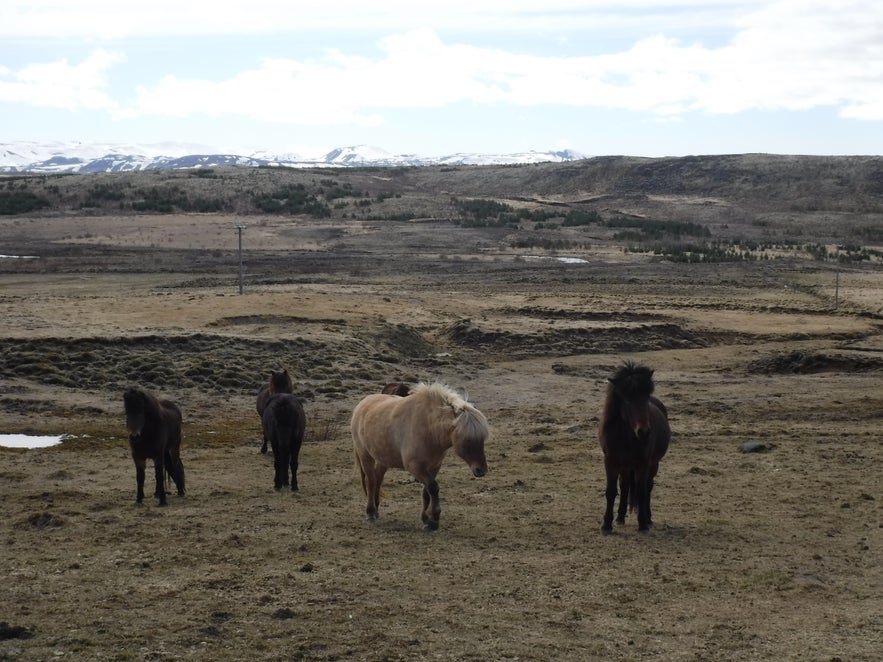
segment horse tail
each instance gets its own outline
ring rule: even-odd
[[[354,448],[354,455],[356,466],[359,472],[363,493],[367,495],[366,475],[361,462],[358,455],[358,453]]]
[[[167,445],[163,452],[164,468],[164,475],[165,485],[169,487],[172,476],[170,469],[172,465],[173,459],[170,450]]]
[[[284,440],[299,444],[303,439],[305,427],[305,417],[302,408],[294,395],[288,394],[276,394],[270,398],[265,409],[265,417],[269,415],[269,426],[265,425],[265,429],[273,432],[279,441]]]

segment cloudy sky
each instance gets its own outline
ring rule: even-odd
[[[503,153],[572,149],[587,155],[626,154],[650,156],[756,152],[815,154],[883,154],[883,3],[878,0],[446,0],[442,2],[410,0],[246,0],[4,0],[0,5],[0,142],[50,140],[125,143],[187,142],[225,150],[260,149],[309,155],[348,145],[373,145],[391,153],[437,156],[459,152]]]

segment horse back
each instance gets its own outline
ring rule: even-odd
[[[163,399],[159,401],[162,419],[166,434],[168,448],[179,446],[181,441],[182,413],[179,407],[172,401]]]
[[[657,398],[651,396],[650,406],[652,422],[651,432],[653,437],[652,459],[656,460],[661,459],[667,452],[670,442],[671,434],[667,409]]]
[[[651,395],[649,398],[650,403],[656,407],[663,415],[667,420],[668,416],[668,412],[666,406],[655,396]]]
[[[272,440],[276,436],[286,436],[296,443],[302,441],[306,422],[303,406],[296,396],[288,393],[278,393],[270,396],[267,400],[262,416],[263,427],[267,438]]]
[[[256,409],[259,416],[262,416],[271,395],[270,390],[270,384],[263,384],[259,390],[256,400]]]

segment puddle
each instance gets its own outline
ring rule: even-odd
[[[25,448],[30,449],[39,448],[43,448],[60,444],[64,439],[71,435],[61,435],[41,436],[18,434],[0,434],[0,446],[12,448]]]
[[[582,258],[570,257],[537,256],[529,255],[524,258],[528,260],[550,261],[554,261],[567,264],[589,264],[588,260]]]
[[[25,255],[0,255],[0,259],[24,259],[28,260],[35,259],[39,259],[39,256]]]

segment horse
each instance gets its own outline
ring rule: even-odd
[[[404,397],[410,394],[410,386],[403,382],[392,382],[385,385],[381,391],[382,394],[393,395]]]
[[[272,447],[274,458],[274,489],[279,490],[284,486],[289,485],[289,465],[291,470],[290,486],[292,491],[298,491],[297,473],[300,449],[304,438],[306,419],[302,404],[292,393],[274,393],[267,401],[262,414],[262,423],[264,438],[269,440]]]
[[[172,478],[177,488],[178,495],[185,495],[185,478],[184,467],[180,457],[182,415],[178,406],[169,400],[159,399],[147,391],[139,387],[131,387],[124,392],[123,399],[130,447],[136,470],[137,493],[135,502],[139,505],[143,503],[146,463],[148,458],[153,460],[156,486],[154,496],[158,498],[160,506],[166,506],[167,502],[164,484],[165,472]]]
[[[484,415],[446,385],[419,383],[406,398],[387,394],[371,394],[362,399],[354,409],[351,420],[351,432],[363,490],[367,498],[368,522],[374,523],[378,516],[380,490],[386,471],[390,468],[407,470],[423,486],[421,519],[427,532],[438,530],[440,517],[439,485],[436,479],[446,452],[450,447],[468,465],[476,478],[484,477],[488,470],[483,445],[489,434],[489,426]]]
[[[652,524],[651,495],[660,460],[667,452],[671,435],[667,409],[654,395],[653,369],[627,361],[608,380],[606,398],[599,428],[599,438],[604,457],[606,477],[606,508],[601,529],[604,534],[612,532],[613,508],[617,492],[617,479],[620,486],[620,501],[617,516],[617,524],[624,524],[628,506],[636,507],[639,531],[648,532]]]
[[[268,401],[273,394],[278,393],[293,393],[293,384],[287,370],[280,372],[272,371],[268,382],[260,387],[256,401],[256,409],[259,417],[263,418],[263,413]],[[264,433],[263,442],[260,451],[263,455],[267,453],[267,449],[268,439]]]

